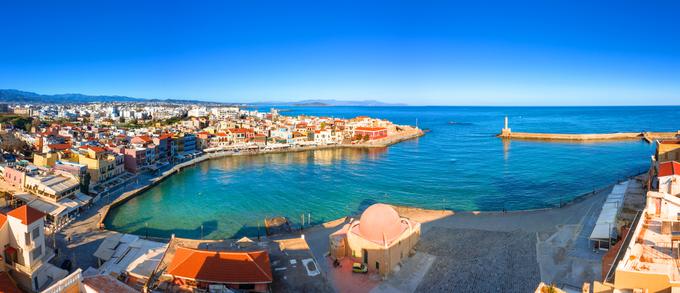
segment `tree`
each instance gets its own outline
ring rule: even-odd
[[[363,136],[363,140],[365,141],[368,141],[370,138],[368,134],[366,134]]]

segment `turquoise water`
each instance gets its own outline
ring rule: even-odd
[[[286,115],[306,114],[347,118],[362,115],[384,118],[403,124],[416,124],[432,131],[423,137],[382,149],[341,149],[227,158],[210,161],[188,168],[121,206],[112,210],[106,220],[106,226],[114,230],[167,238],[173,233],[182,237],[226,238],[244,235],[257,235],[257,225],[266,217],[283,215],[298,223],[302,213],[310,213],[313,223],[330,220],[362,209],[376,201],[429,208],[444,208],[456,210],[517,210],[552,206],[647,169],[654,147],[641,141],[597,143],[563,143],[519,141],[504,142],[494,136],[502,126],[504,116],[509,115],[511,129],[516,131],[576,133],[596,133],[622,131],[674,131],[680,128],[680,107],[564,107],[552,108],[530,107],[317,107],[313,108],[292,108]]]

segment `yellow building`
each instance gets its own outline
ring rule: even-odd
[[[59,159],[59,155],[55,152],[47,152],[49,153],[44,153],[40,154],[36,153],[33,157],[33,162],[36,166],[49,168],[54,167],[54,166]]]
[[[124,172],[124,159],[123,155],[117,154],[100,147],[92,146],[84,146],[79,149],[78,159],[78,163],[88,166],[87,167],[90,178],[91,187],[97,186],[97,185],[121,174]]]
[[[660,141],[658,144],[656,154],[656,159],[659,163],[667,161],[680,161],[680,140],[667,140],[665,141]]]
[[[369,272],[376,272],[385,277],[395,266],[408,256],[420,237],[420,224],[399,216],[397,212],[390,206],[385,204],[374,204],[364,211],[359,221],[352,221],[340,230],[330,235],[330,256],[337,259],[349,256],[359,262],[366,264]]]

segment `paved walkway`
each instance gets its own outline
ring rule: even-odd
[[[140,188],[148,184],[154,176],[147,174],[140,174],[128,182],[118,186],[108,192],[108,196],[105,196],[86,210],[82,212],[79,217],[56,233],[46,235],[46,240],[51,247],[56,245],[58,253],[56,257],[52,259],[51,263],[60,266],[65,259],[69,259],[73,264],[72,269],[80,268],[85,270],[89,267],[97,267],[97,259],[93,255],[103,239],[119,232],[104,230],[99,230],[98,225],[102,216],[102,209],[111,202],[126,192]]]

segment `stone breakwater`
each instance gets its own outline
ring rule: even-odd
[[[676,132],[626,132],[614,133],[592,134],[570,134],[548,133],[510,132],[509,130],[496,135],[498,137],[508,139],[533,140],[542,140],[585,141],[612,141],[635,140],[639,140],[643,139],[649,142],[656,140],[676,139],[680,135],[680,131]]]
[[[216,159],[229,156],[237,156],[256,155],[274,153],[279,153],[298,152],[348,147],[355,148],[375,148],[386,147],[404,141],[416,138],[424,135],[424,132],[420,129],[408,127],[403,131],[385,138],[371,141],[353,144],[344,144],[317,146],[313,146],[295,147],[286,149],[272,150],[261,150],[241,151],[237,152],[231,151],[218,151],[204,154],[204,155],[176,165],[169,169],[163,172],[158,176],[150,180],[148,184],[133,190],[127,191],[107,205],[101,208],[101,216],[97,225],[101,229],[106,229],[104,222],[110,209],[120,205],[158,184],[167,178],[179,172],[183,169],[211,159]]]

